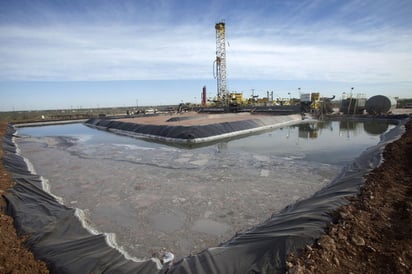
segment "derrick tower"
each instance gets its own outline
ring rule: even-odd
[[[217,99],[225,104],[227,98],[226,75],[226,54],[225,43],[226,45],[225,36],[225,22],[220,22],[215,24],[216,34],[216,52],[215,69],[214,76],[217,80]]]

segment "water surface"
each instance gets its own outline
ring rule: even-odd
[[[30,160],[38,174],[43,176],[49,181],[51,192],[61,197],[66,205],[83,209],[92,227],[100,231],[116,233],[118,244],[132,255],[141,258],[150,257],[153,253],[166,250],[172,252],[178,257],[187,256],[230,239],[237,232],[244,231],[267,219],[274,213],[299,199],[304,199],[323,187],[339,174],[343,166],[351,161],[368,147],[378,143],[381,134],[393,127],[385,123],[367,122],[321,122],[296,125],[195,149],[179,148],[118,135],[90,128],[81,124],[59,125],[18,129],[18,135],[25,136],[16,140],[23,156]]]

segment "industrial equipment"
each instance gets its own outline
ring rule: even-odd
[[[316,92],[312,93],[304,93],[300,95],[300,103],[301,111],[304,112],[308,112],[320,114],[324,114],[333,112],[332,105],[331,101],[335,98],[335,96],[329,97],[331,98],[326,97],[322,97],[321,98],[320,93]]]
[[[225,46],[226,42],[225,37],[225,22],[220,22],[215,24],[216,34],[216,59],[214,62],[214,76],[217,80],[217,101],[221,102],[224,105],[226,105],[227,98],[226,75],[226,50]]]
[[[343,114],[363,114],[363,113],[365,109],[366,99],[364,94],[358,93],[355,99],[350,92],[350,95],[346,97],[346,93],[344,93],[342,97],[341,103],[340,110]]]
[[[366,101],[366,105],[365,107],[367,112],[372,115],[377,115],[389,113],[394,109],[396,108],[397,102],[394,98],[385,96],[383,95],[377,95],[370,98]]]

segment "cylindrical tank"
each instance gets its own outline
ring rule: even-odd
[[[365,110],[366,98],[349,98],[341,101],[340,112],[344,113],[345,114],[363,114],[364,110]]]
[[[390,97],[385,96],[381,95],[377,95],[368,99],[365,106],[366,110],[369,114],[375,115],[376,114],[384,114],[390,112],[394,109],[396,108],[396,104],[397,104],[396,100]]]

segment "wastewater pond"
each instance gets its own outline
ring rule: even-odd
[[[307,123],[281,128],[255,135],[196,148],[181,148],[118,135],[90,128],[82,124],[76,124],[18,128],[16,142],[22,155],[27,158],[37,174],[46,180],[51,193],[59,197],[65,205],[83,210],[90,226],[100,232],[115,233],[117,244],[131,256],[138,258],[149,258],[153,253],[171,252],[178,258],[194,254],[228,240],[237,233],[248,229],[262,222],[289,204],[308,197],[329,183],[341,172],[342,168],[368,148],[378,143],[381,135],[394,126],[384,122],[327,121]]]

